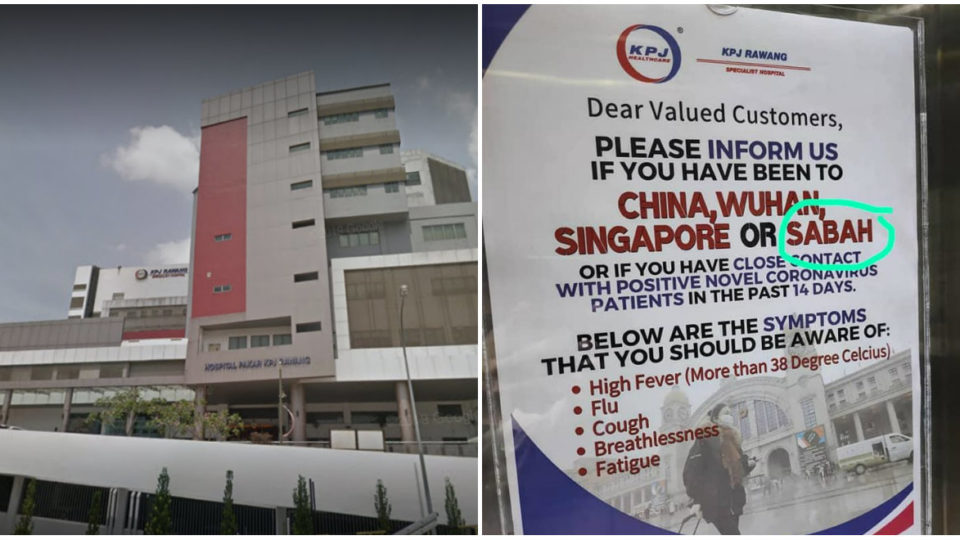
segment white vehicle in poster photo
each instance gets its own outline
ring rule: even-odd
[[[871,438],[838,448],[837,453],[839,464],[842,470],[848,471],[852,470],[858,474],[863,474],[867,468],[904,460],[913,460],[913,442],[911,438],[898,433],[892,433]]]

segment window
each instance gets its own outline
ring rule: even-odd
[[[385,288],[383,282],[364,282],[359,283],[350,283],[346,284],[346,292],[347,298],[352,300],[369,299],[385,298]]]
[[[359,185],[361,186],[356,186],[337,188],[332,188],[324,190],[325,193],[329,194],[330,198],[342,198],[359,196],[363,196],[367,195],[367,185]]]
[[[417,170],[412,172],[406,172],[406,178],[405,183],[407,186],[420,185],[421,183],[420,173]]]
[[[231,285],[227,284],[222,284],[224,285],[218,285],[214,286],[213,291],[215,293],[221,293],[228,292],[232,289]]]
[[[379,348],[392,346],[391,333],[387,330],[369,330],[363,331],[359,330],[355,331],[352,330],[350,334],[351,344],[353,348]]]
[[[839,389],[837,392],[838,400],[839,398],[839,403],[842,405],[847,403],[845,396],[845,392],[844,389]]]
[[[124,293],[120,292],[122,293],[113,293],[112,298],[114,300],[120,300],[124,298]]]
[[[86,290],[86,284],[74,284],[73,287],[73,291],[81,291]]]
[[[216,352],[220,351],[221,345],[220,343],[209,343],[207,349],[208,352]]]
[[[232,239],[232,234],[230,233],[225,233],[227,234],[222,234],[214,236],[215,242],[219,242],[226,241]]]
[[[64,380],[79,379],[80,368],[77,366],[60,366],[57,370],[57,380]]]
[[[99,373],[100,378],[104,379],[115,378],[123,378],[123,364],[107,364],[100,367]]]
[[[383,145],[379,145],[379,153],[382,155],[389,154],[393,154],[394,152],[394,145],[392,144],[381,144]]]
[[[399,182],[390,182],[384,184],[384,189],[386,193],[398,193],[400,185]]]
[[[309,108],[302,108],[292,111],[288,112],[288,117],[293,118],[291,117],[296,117],[305,115],[309,112]]]
[[[70,308],[71,309],[83,308],[85,298],[83,297],[71,297]]]
[[[377,118],[387,118],[389,113],[389,109],[378,109],[374,111],[374,117]]]
[[[393,424],[399,423],[398,413],[390,411],[354,411],[351,415],[351,422],[354,424],[374,424],[378,425]]]
[[[343,411],[333,411],[331,412],[307,412],[306,417],[306,422],[309,424],[319,425],[326,424],[345,424]]]
[[[430,225],[423,227],[423,235],[424,241],[441,241],[448,240],[463,239],[467,237],[465,227],[463,223],[454,223],[456,224]]]
[[[438,417],[462,417],[463,415],[462,406],[459,404],[438,404],[437,407]]]
[[[245,349],[247,348],[247,336],[230,336],[228,342],[228,349],[232,350]]]
[[[296,325],[296,332],[299,333],[307,332],[320,331],[321,329],[321,322],[311,322],[309,323],[300,323]]]
[[[53,366],[35,366],[31,368],[30,380],[53,380]]]
[[[345,159],[361,157],[363,156],[363,150],[360,146],[359,147],[351,148],[336,150],[331,150],[326,152],[327,159],[330,160]]]
[[[292,153],[307,150],[311,148],[311,142],[299,143],[301,144],[291,145],[289,148],[289,152]]]
[[[270,335],[255,335],[251,337],[251,343],[250,341],[251,348],[262,347],[266,347],[270,346]]]
[[[318,272],[314,271],[315,272],[311,272],[296,274],[294,276],[294,282],[300,282],[314,280],[318,280]]]
[[[366,232],[339,234],[339,243],[340,247],[347,247],[374,246],[379,245],[379,231],[370,231]]]
[[[292,338],[291,334],[273,334],[273,346],[287,345],[292,344]]]
[[[162,316],[167,317],[168,317],[172,316],[173,312],[173,310],[171,309],[163,309],[162,312]]]
[[[359,119],[359,112],[352,112],[348,113],[344,113],[324,116],[320,118],[324,125],[331,125],[349,122],[357,122]]]
[[[476,280],[465,276],[460,276],[456,277],[440,277],[431,279],[431,287],[433,295],[444,295],[453,294],[472,293],[476,292],[477,285]]]
[[[291,191],[306,189],[311,188],[313,185],[312,179],[303,181],[292,183],[290,187]]]
[[[296,221],[292,223],[292,228],[295,229],[312,226],[316,225],[315,224],[315,220],[313,219],[304,220]]]
[[[783,411],[775,403],[761,400],[754,400],[754,409],[756,410],[758,435],[763,435],[776,430],[789,424]]]
[[[800,403],[803,416],[805,429],[810,429],[817,425],[816,412],[814,402],[812,398],[803,398]]]

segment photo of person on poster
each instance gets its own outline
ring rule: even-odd
[[[693,508],[698,517],[714,525],[720,534],[739,534],[739,520],[746,502],[746,493],[742,481],[755,468],[755,463],[744,454],[741,445],[741,438],[730,409],[725,403],[720,403],[710,411],[709,422],[719,426],[720,436],[712,438],[698,440],[691,448],[683,469],[683,480],[686,491],[694,503]]]

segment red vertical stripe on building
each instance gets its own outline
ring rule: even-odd
[[[202,128],[202,135],[196,217],[193,265],[192,318],[245,312],[246,246],[246,206],[247,120],[246,117]],[[215,293],[214,287],[228,285],[230,291]],[[230,233],[231,239],[217,242],[214,237]]]

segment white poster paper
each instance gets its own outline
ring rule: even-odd
[[[485,48],[496,51],[484,74],[483,223],[510,496],[515,530],[527,533],[833,533],[919,532],[920,422],[917,185],[913,32],[906,28],[741,8],[729,15],[700,6],[534,6],[515,16],[517,8],[484,10]]]

